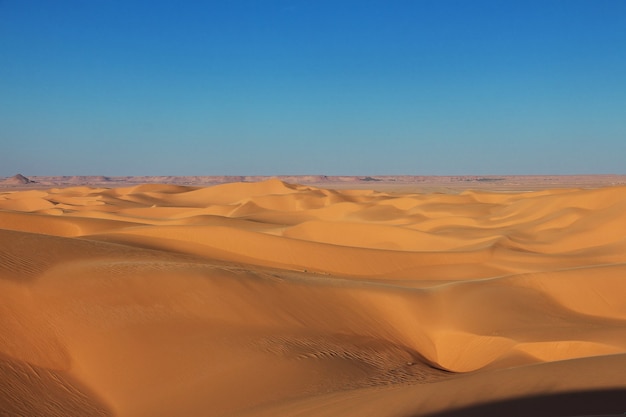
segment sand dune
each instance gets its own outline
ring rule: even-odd
[[[550,405],[549,415],[574,415],[568,393],[593,393],[579,414],[625,412],[608,399],[626,390],[626,193],[626,187],[508,192],[466,191],[459,194],[398,193],[364,190],[329,190],[271,180],[258,183],[232,183],[207,188],[152,184],[110,189],[84,187],[0,192],[0,415],[225,416],[360,416],[499,415],[537,403]]]

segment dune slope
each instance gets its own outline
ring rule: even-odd
[[[626,391],[626,378],[619,371],[626,363],[626,187],[548,190],[523,193],[464,192],[457,195],[328,190],[271,180],[266,182],[229,184],[205,188],[152,184],[115,189],[80,187],[60,189],[0,192],[0,415],[221,416],[417,416],[465,410],[500,413],[546,394],[556,410],[570,392]],[[606,401],[597,413],[624,412],[612,409]],[[501,408],[477,408],[498,401]]]

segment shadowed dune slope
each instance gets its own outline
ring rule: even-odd
[[[259,183],[237,183],[206,188],[151,184],[116,189],[77,187],[0,193],[0,415],[223,416],[410,416],[494,412],[518,405],[532,409],[532,400],[555,407],[572,392],[607,392],[587,396],[592,403],[626,388],[623,372],[626,354],[626,188],[564,189],[522,193],[464,192],[456,195],[327,190],[272,180]]]

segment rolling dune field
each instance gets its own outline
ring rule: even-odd
[[[119,188],[77,187],[0,191],[0,416],[104,416],[137,417],[178,416],[367,416],[396,417],[490,415],[551,415],[620,414],[626,411],[626,186],[552,189],[528,192],[463,191],[457,194],[335,190],[269,180],[255,183],[232,183],[208,187],[150,184]]]

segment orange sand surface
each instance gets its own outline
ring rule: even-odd
[[[205,187],[149,184],[122,188],[80,187],[0,192],[0,415],[47,416],[409,416],[618,414],[626,411],[626,186],[587,189],[556,189],[527,192],[464,191],[457,194],[426,194],[354,190],[331,190],[270,180],[257,183],[236,183]]]

